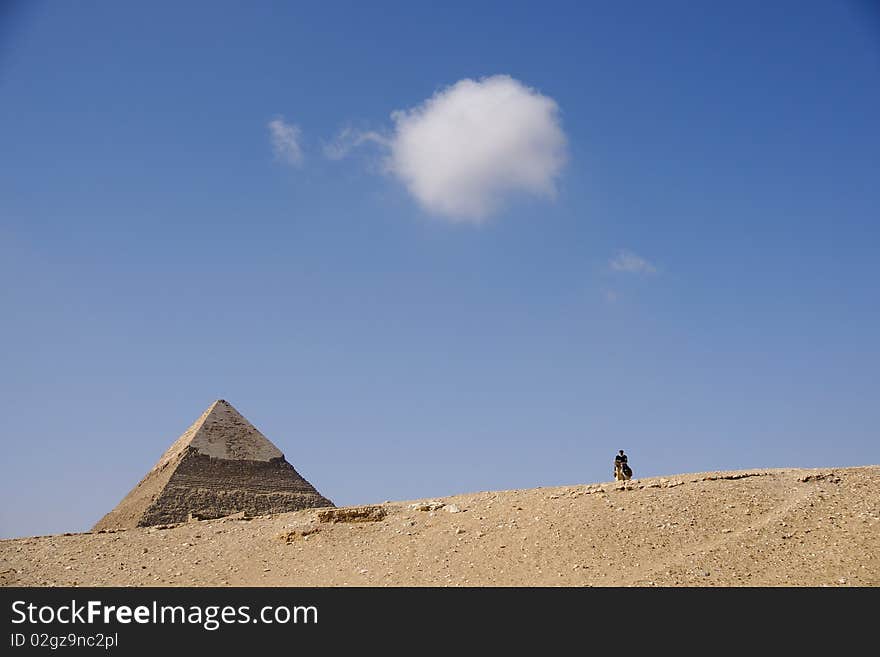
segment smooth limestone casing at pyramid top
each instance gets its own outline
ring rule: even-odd
[[[306,508],[335,506],[324,497],[289,464],[280,450],[224,400],[217,400],[165,452],[159,461],[123,500],[94,526],[92,531],[96,531],[181,522],[193,519],[211,519],[242,512],[247,516],[293,511]]]

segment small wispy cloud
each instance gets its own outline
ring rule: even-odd
[[[283,117],[278,117],[267,123],[273,148],[277,158],[293,166],[301,166],[304,158],[302,149],[300,144],[301,130],[297,125],[286,122]]]
[[[614,271],[638,274],[656,274],[657,270],[656,266],[646,259],[630,251],[622,250],[609,262],[610,268]]]
[[[555,194],[555,182],[567,160],[567,140],[561,126],[559,107],[555,101],[507,75],[496,75],[477,80],[465,79],[439,91],[416,107],[392,112],[393,133],[388,142],[390,150],[385,169],[403,184],[419,204],[428,211],[454,222],[480,223],[500,208],[511,194],[520,192],[552,198]]]
[[[366,143],[374,143],[383,146],[388,146],[390,143],[388,139],[376,131],[363,131],[347,126],[340,131],[333,141],[325,144],[323,148],[323,152],[325,157],[331,160],[340,160],[348,156],[352,150]]]

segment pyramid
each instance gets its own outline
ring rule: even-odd
[[[93,527],[95,531],[182,522],[192,519],[211,519],[238,513],[248,516],[285,512],[314,507],[333,507],[333,503],[324,497],[287,462],[282,452],[225,400],[217,400],[169,448],[157,463],[114,509],[107,514]]]

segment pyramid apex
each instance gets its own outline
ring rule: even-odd
[[[223,409],[227,409],[233,411],[237,413],[236,409],[232,405],[231,403],[224,399],[220,398],[212,402],[208,407],[205,412],[206,415],[209,415],[218,410]]]

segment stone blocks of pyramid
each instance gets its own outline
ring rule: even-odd
[[[333,503],[324,497],[289,464],[280,450],[224,400],[217,400],[168,448],[159,461],[123,500],[94,526],[92,531],[97,531],[182,522],[192,519],[210,519],[241,513],[247,516],[286,512],[315,507],[333,507]]]

